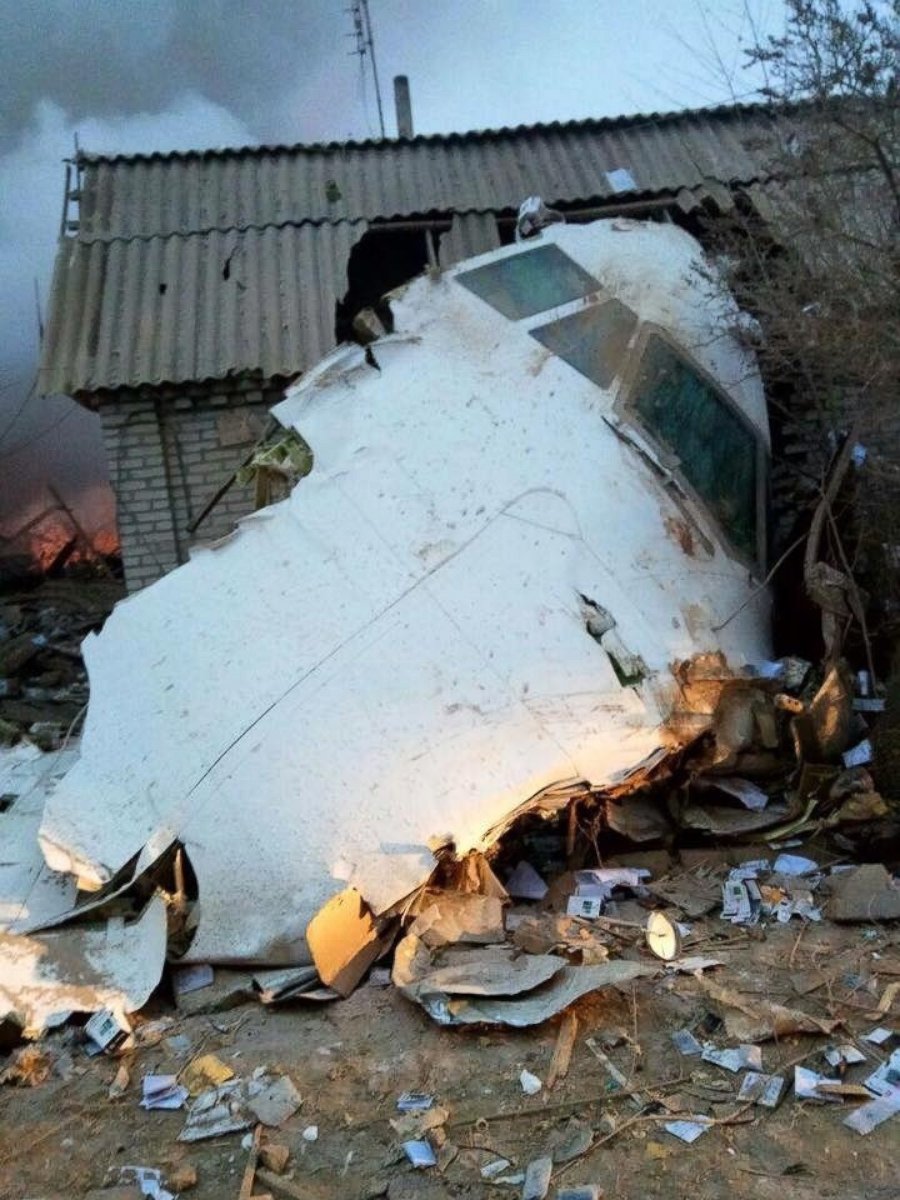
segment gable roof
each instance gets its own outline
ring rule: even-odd
[[[225,378],[229,376],[290,377],[312,365],[333,346],[334,305],[346,293],[348,254],[372,223],[429,215],[453,218],[447,257],[480,252],[498,244],[492,215],[515,210],[525,195],[538,194],[550,205],[602,206],[667,198],[687,209],[710,195],[721,200],[729,185],[766,178],[782,124],[769,107],[735,105],[702,110],[528,126],[406,139],[124,156],[80,155],[77,160],[77,219],[59,245],[40,374],[42,391],[71,394]]]

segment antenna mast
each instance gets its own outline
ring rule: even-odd
[[[367,54],[371,65],[381,138],[385,139],[385,130],[382,101],[374,45],[368,0],[353,0],[350,12],[353,20],[356,48],[352,53],[359,56],[364,67]]]

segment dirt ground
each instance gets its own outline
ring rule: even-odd
[[[900,977],[900,930],[894,925],[788,924],[749,929],[732,926],[713,914],[695,922],[684,953],[714,956],[725,964],[696,975],[669,972],[587,997],[577,1005],[578,1035],[567,1078],[526,1097],[518,1079],[523,1068],[546,1080],[560,1020],[526,1031],[443,1029],[391,986],[365,983],[345,1002],[269,1009],[254,1003],[188,1018],[160,999],[138,1020],[172,1019],[157,1044],[129,1053],[123,1060],[86,1057],[79,1044],[68,1045],[75,1071],[35,1087],[0,1087],[0,1196],[12,1200],[84,1197],[127,1163],[162,1168],[193,1164],[199,1181],[187,1194],[196,1200],[237,1199],[247,1156],[240,1133],[190,1145],[178,1143],[184,1112],[146,1112],[138,1106],[141,1076],[149,1071],[178,1072],[197,1054],[212,1052],[241,1076],[264,1064],[291,1077],[304,1098],[298,1112],[279,1130],[265,1130],[264,1138],[290,1147],[286,1178],[304,1198],[344,1200],[520,1196],[522,1187],[485,1183],[479,1168],[500,1156],[512,1161],[511,1173],[547,1149],[573,1116],[593,1128],[593,1146],[582,1158],[555,1166],[553,1186],[598,1183],[608,1198],[687,1197],[697,1200],[884,1199],[900,1197],[897,1151],[900,1117],[889,1120],[864,1138],[842,1124],[853,1102],[821,1104],[795,1100],[790,1084],[775,1112],[736,1101],[742,1075],[676,1052],[670,1034],[686,1026],[721,1047],[736,1044],[716,1018],[729,1014],[708,992],[709,983],[841,1022],[833,1035],[798,1035],[762,1043],[764,1071],[792,1075],[796,1061],[830,1074],[820,1052],[832,1041],[856,1041],[868,1060],[848,1070],[846,1081],[861,1081],[888,1055],[859,1038],[877,1024],[897,1029],[898,998],[883,1016],[876,1011],[886,988]],[[443,1132],[460,1151],[444,1171],[411,1169],[389,1123],[403,1090],[431,1092],[450,1112]],[[720,1121],[689,1146],[665,1131],[662,1101]],[[585,1042],[598,1037],[638,1100],[619,1088]],[[122,1060],[132,1079],[124,1095],[111,1101],[107,1090]],[[303,1130],[318,1125],[318,1140],[304,1141]],[[257,1181],[255,1193],[286,1194]],[[625,946],[626,955],[648,957],[647,950]]]

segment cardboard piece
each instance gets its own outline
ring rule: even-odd
[[[350,887],[332,897],[316,914],[307,926],[306,935],[308,946],[320,978],[324,984],[345,997],[349,996],[383,950],[372,914],[358,892]]]

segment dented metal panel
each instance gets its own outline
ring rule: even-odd
[[[314,468],[286,500],[243,521],[235,535],[121,604],[84,647],[92,688],[81,759],[47,805],[40,838],[49,865],[101,884],[136,853],[148,863],[177,837],[198,874],[200,919],[191,959],[288,963],[303,959],[306,923],[327,899],[350,885],[379,913],[423,883],[435,863],[430,845],[450,839],[460,853],[486,845],[513,813],[544,789],[582,778],[600,787],[701,729],[675,718],[684,699],[672,665],[700,654],[723,655],[734,670],[769,656],[768,596],[698,498],[680,488],[665,457],[622,407],[640,338],[625,348],[611,386],[602,388],[531,336],[536,324],[613,298],[634,311],[638,328],[659,327],[717,386],[767,445],[765,405],[755,366],[726,332],[734,309],[712,285],[695,242],[675,227],[617,221],[551,229],[535,244],[555,246],[598,282],[598,291],[519,321],[509,319],[447,274],[420,279],[393,300],[396,333],[368,348],[342,347],[294,388],[274,412],[313,448]],[[474,265],[528,252],[529,243],[496,251]]]

